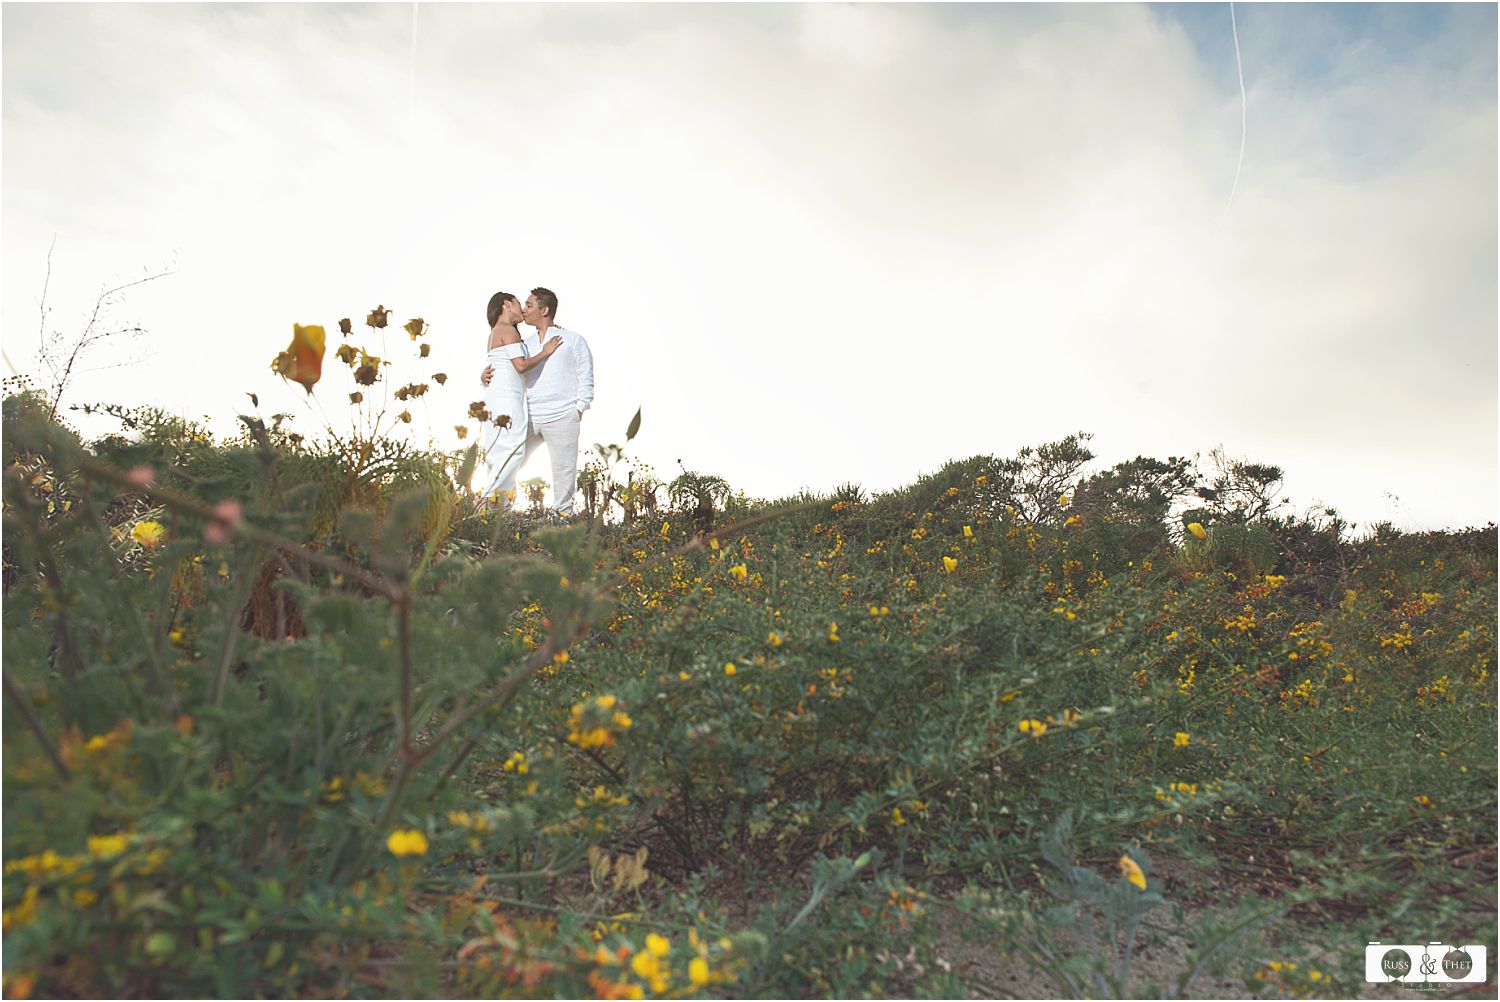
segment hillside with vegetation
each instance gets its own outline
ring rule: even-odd
[[[839,997],[1170,996],[1345,997],[1363,993],[1366,942],[1496,943],[1496,527],[1406,534],[1384,525],[1356,533],[1333,512],[1291,515],[1278,503],[1280,470],[1221,456],[1205,474],[1191,460],[1141,458],[1097,471],[1084,434],[1005,457],[972,456],[899,490],[753,501],[720,478],[688,471],[665,483],[629,460],[629,434],[583,473],[587,515],[566,527],[487,505],[467,491],[475,455],[419,451],[379,433],[379,422],[318,442],[249,413],[232,439],[153,410],[116,410],[121,432],[85,442],[34,392],[12,392],[4,406],[4,966],[7,997]]]

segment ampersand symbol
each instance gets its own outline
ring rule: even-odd
[[[1436,973],[1436,964],[1425,949],[1420,966],[1421,973],[1425,975],[1430,976]]]

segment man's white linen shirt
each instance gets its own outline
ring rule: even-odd
[[[548,337],[557,334],[563,339],[556,352],[543,363],[526,373],[528,410],[532,423],[544,423],[557,420],[573,412],[581,413],[591,406],[594,394],[594,379],[592,354],[584,337],[576,332],[553,325],[548,329]],[[524,338],[529,356],[540,352],[542,342],[538,335],[534,333]]]

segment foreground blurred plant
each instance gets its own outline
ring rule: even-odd
[[[201,499],[174,485],[170,464],[122,469],[94,457],[31,402],[6,400],[5,530],[15,572],[5,606],[7,747],[7,969],[32,970],[55,990],[98,991],[118,977],[150,992],[236,994],[243,971],[264,966],[271,985],[322,976],[312,958],[331,951],[348,957],[347,979],[375,944],[416,934],[402,901],[418,884],[438,879],[427,859],[463,834],[439,819],[473,801],[453,780],[481,739],[505,731],[509,708],[538,669],[553,663],[610,605],[580,532],[547,534],[547,555],[473,561],[439,548],[425,523],[430,492],[419,488],[387,497],[381,509],[350,507],[340,512],[335,537],[310,546],[317,497],[284,487],[285,460],[256,419],[245,419],[255,442],[233,461],[253,475],[246,495]],[[279,584],[303,624],[297,635],[264,638],[245,632],[251,597],[269,561],[284,571]],[[145,498],[161,515],[135,521],[128,532],[139,563],[111,565],[111,515],[122,497]],[[486,838],[514,846],[535,838],[537,812],[519,804],[486,813]],[[553,879],[581,860],[587,839],[551,839],[532,876]],[[25,457],[39,457],[70,496],[67,512],[48,516]],[[508,632],[508,612],[530,604],[547,609],[547,626],[532,644]],[[94,948],[112,930],[129,930],[114,950]]]

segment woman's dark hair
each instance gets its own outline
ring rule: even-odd
[[[519,302],[514,295],[504,292],[497,292],[490,299],[487,309],[487,318],[489,326],[493,328],[498,321],[503,310],[504,303],[508,301]]]

